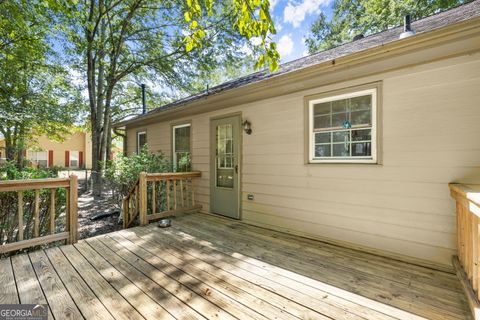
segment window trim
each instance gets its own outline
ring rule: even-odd
[[[343,164],[341,163],[378,164],[378,125],[379,85],[373,86],[352,88],[347,91],[345,90],[338,92],[333,92],[319,96],[306,99],[307,105],[307,139],[308,154],[307,163],[314,164],[331,163]],[[314,158],[314,133],[313,128],[314,124],[313,109],[314,104],[334,101],[356,97],[365,95],[369,93],[372,97],[372,113],[371,135],[372,139],[371,144],[371,158],[336,157]]]
[[[171,140],[172,146],[171,150],[172,154],[172,168],[174,172],[177,170],[176,165],[176,160],[175,139],[175,130],[180,128],[189,127],[190,127],[189,144],[189,150],[190,158],[191,160],[192,152],[192,126],[191,122],[183,122],[185,123],[173,124],[171,126],[172,131],[171,129],[172,138]],[[192,165],[191,162],[190,165]]]
[[[140,154],[141,149],[140,148],[140,135],[145,135],[145,141],[147,141],[147,132],[145,131],[137,131],[137,136],[136,151],[137,155]]]

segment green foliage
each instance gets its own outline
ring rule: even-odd
[[[404,15],[411,14],[413,19],[417,20],[469,1],[469,0],[371,0],[335,0],[333,7],[333,17],[329,22],[322,12],[311,27],[311,34],[306,40],[306,44],[310,53],[331,48],[352,40],[354,36],[360,34],[367,35],[388,29],[402,24]]]
[[[62,168],[58,167],[44,168],[39,168],[25,167],[22,169],[18,168],[15,162],[11,161],[7,161],[0,166],[0,180],[11,180],[34,179],[49,178],[53,178],[58,176],[58,171]]]
[[[175,171],[178,172],[187,172],[191,171],[191,156],[189,152],[184,152],[186,153],[178,153],[177,156],[178,157],[177,162],[175,167]]]
[[[140,154],[131,155],[127,157],[120,154],[115,160],[108,162],[104,175],[107,185],[113,190],[114,198],[119,205],[123,197],[126,196],[136,182],[141,172],[157,173],[168,172],[172,172],[171,160],[162,153],[147,153],[147,147],[145,146]]]
[[[205,16],[210,17],[221,11],[227,9],[233,20],[233,27],[236,32],[245,39],[248,40],[258,36],[261,40],[259,45],[262,49],[263,53],[258,59],[254,68],[260,68],[266,64],[272,72],[277,70],[280,57],[274,42],[272,42],[271,35],[276,33],[275,27],[269,11],[270,5],[269,0],[234,0],[225,2],[227,7],[212,3],[214,2],[210,0],[206,0],[202,2],[198,0],[186,0],[187,5],[184,14],[184,19],[189,25],[190,32],[184,38],[185,47],[188,52],[198,47],[202,47],[208,32],[206,28],[207,23],[203,23]]]
[[[77,114],[78,106],[78,92],[73,91],[71,87],[68,74],[52,50],[51,38],[55,29],[51,26],[55,21],[58,5],[55,1],[0,1],[0,132],[6,140],[7,158],[12,159],[16,156],[20,166],[22,162],[22,150],[25,146],[25,140],[32,135],[34,130],[40,133],[57,136],[66,132],[66,125],[73,123]]]

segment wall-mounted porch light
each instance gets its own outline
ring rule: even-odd
[[[246,134],[250,135],[252,133],[251,124],[248,120],[246,120],[242,123],[243,127],[243,128]]]

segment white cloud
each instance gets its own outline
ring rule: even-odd
[[[272,19],[274,23],[275,28],[277,32],[277,33],[281,31],[283,28],[282,22],[282,18],[278,16],[273,15],[272,18]]]
[[[304,20],[306,15],[314,13],[320,13],[320,7],[329,3],[331,0],[303,0],[300,2],[296,2],[290,1],[284,9],[284,22],[290,22],[294,27],[298,27]]]
[[[277,49],[281,56],[281,57],[285,57],[290,55],[293,51],[293,47],[294,45],[293,41],[290,36],[291,35],[283,35],[279,40],[277,44]]]
[[[249,40],[251,44],[255,46],[259,46],[262,42],[262,39],[259,35],[258,37],[253,37],[249,39],[251,40]]]
[[[276,5],[278,4],[279,0],[271,0],[270,3],[270,11],[273,11]]]
[[[252,49],[251,49],[247,43],[246,44],[245,42],[239,50],[240,52],[245,54],[248,55],[252,55],[253,53]]]

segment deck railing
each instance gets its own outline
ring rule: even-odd
[[[4,203],[17,215],[13,216],[7,212],[3,212],[5,221],[4,230],[11,230],[2,234],[0,241],[0,254],[46,244],[57,241],[66,240],[69,244],[77,242],[78,226],[78,219],[77,212],[78,204],[77,177],[73,175],[68,178],[35,179],[29,180],[16,180],[0,181],[0,193],[12,193],[0,201],[8,201],[14,203]]]
[[[150,221],[159,219],[179,213],[199,210],[201,206],[197,205],[195,201],[194,179],[201,176],[201,172],[163,173],[148,173],[142,172],[137,181],[128,194],[123,200],[123,227],[127,228],[133,225],[138,219],[138,225],[147,225]]]
[[[458,256],[453,256],[453,265],[461,281],[471,309],[475,319],[480,319],[480,238],[480,234],[479,230],[480,226],[480,185],[449,184],[452,197],[456,200],[457,239]]]

